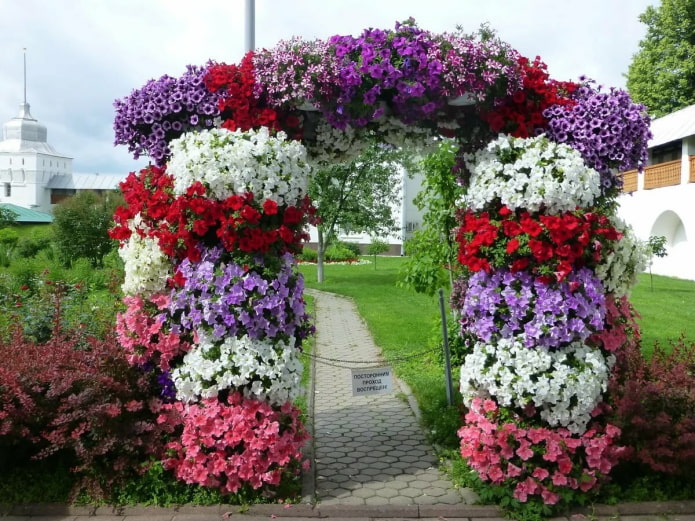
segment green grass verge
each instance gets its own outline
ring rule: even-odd
[[[695,282],[686,280],[654,275],[652,287],[649,274],[640,274],[638,283],[633,290],[630,299],[642,318],[638,320],[642,335],[642,349],[645,356],[651,356],[654,344],[658,342],[662,346],[667,347],[671,341],[683,336],[687,342],[695,342]]]

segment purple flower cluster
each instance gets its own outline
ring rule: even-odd
[[[320,100],[325,115],[330,123],[337,128],[344,128],[348,125],[363,127],[382,116],[386,108],[380,102],[385,102],[396,117],[407,124],[434,117],[435,112],[444,105],[445,100],[441,97],[440,88],[443,65],[433,48],[438,44],[432,35],[416,26],[413,19],[397,24],[394,31],[371,29],[365,30],[360,37],[346,36],[332,36],[329,43],[337,65],[338,82],[334,84],[334,92],[328,97]]]
[[[286,340],[290,337],[302,339],[312,333],[303,298],[303,276],[293,270],[295,263],[293,257],[288,254],[282,257],[279,270],[271,276],[261,273],[263,266],[255,266],[259,270],[247,269],[231,261],[222,261],[223,249],[218,247],[204,250],[199,263],[185,259],[178,268],[185,279],[183,287],[171,290],[169,305],[159,319],[171,324],[171,331],[178,334],[204,330],[217,340],[226,336],[240,336],[246,334],[253,339],[278,338]]]
[[[263,49],[257,52],[253,57],[256,80],[253,93],[258,97],[265,96],[269,105],[275,107],[289,105],[297,107],[304,102],[313,103],[322,98],[330,98],[334,86],[338,80],[337,64],[329,51],[329,43],[322,40],[306,41],[297,36],[289,40],[280,41],[272,50]]]
[[[479,41],[454,35],[444,34],[440,45],[441,59],[443,64],[442,77],[442,95],[448,98],[453,98],[467,94],[474,96],[478,101],[494,106],[523,87],[523,79],[518,62],[520,54],[509,45],[497,39],[490,38],[483,41]]]
[[[572,95],[577,104],[566,106],[552,106],[544,111],[544,116],[549,121],[545,133],[554,141],[570,145],[581,153],[587,165],[595,169],[600,173],[604,191],[620,188],[620,180],[612,173],[612,169],[623,171],[644,166],[647,160],[647,142],[652,136],[650,130],[650,119],[643,105],[634,103],[626,91],[619,89],[611,88],[609,92],[601,92],[600,88],[595,89],[587,82]]]
[[[545,284],[529,273],[521,271],[515,273],[505,270],[494,271],[491,275],[483,271],[477,272],[470,277],[463,304],[460,309],[462,332],[472,333],[485,342],[493,342],[497,339],[523,336],[526,347],[538,347],[556,348],[574,341],[583,341],[593,333],[604,329],[605,307],[605,292],[599,280],[591,270],[583,268],[573,272],[561,283]]]
[[[181,77],[176,78],[166,75],[156,80],[151,80],[140,89],[133,91],[128,97],[114,101],[116,115],[114,121],[115,145],[126,144],[136,160],[140,155],[148,155],[159,167],[166,162],[170,153],[168,143],[185,132],[213,126],[215,117],[219,115],[218,100],[220,95],[210,93],[205,86],[204,80],[209,64],[205,67],[187,66],[187,70]]]

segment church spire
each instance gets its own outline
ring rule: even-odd
[[[26,96],[27,88],[27,84],[26,63],[26,47],[24,47],[23,50],[23,83],[24,93],[23,102],[25,106],[27,103],[27,94]]]

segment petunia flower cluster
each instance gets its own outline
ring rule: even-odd
[[[461,442],[461,454],[483,481],[498,484],[504,483],[513,488],[513,497],[524,504],[536,498],[546,504],[554,505],[569,497],[571,491],[587,492],[598,489],[618,461],[623,450],[618,444],[620,430],[612,425],[591,424],[589,429],[580,435],[573,435],[568,429],[540,427],[535,425],[520,414],[513,413],[509,414],[492,399],[475,398],[465,416],[465,425],[457,432]]]
[[[198,343],[184,356],[181,364],[172,371],[171,377],[175,386],[177,399],[187,403],[218,396],[220,392],[233,391],[241,392],[245,397],[265,401],[278,406],[295,399],[299,392],[299,386],[303,366],[299,359],[293,336],[285,340],[259,340],[246,335],[238,336],[228,336],[221,340],[200,335]]]
[[[223,400],[211,398],[202,400],[198,403],[186,404],[178,402],[165,406],[158,420],[178,432],[179,436],[167,444],[168,456],[163,461],[164,467],[173,471],[177,478],[185,482],[218,489],[223,494],[235,493],[245,484],[257,489],[267,485],[275,486],[279,484],[283,475],[291,471],[292,464],[302,460],[301,450],[308,437],[299,418],[299,410],[288,402],[277,408],[266,402],[244,397],[239,392],[232,392]],[[293,471],[298,472],[300,467],[295,467]]]
[[[171,140],[192,129],[213,127],[215,118],[219,115],[218,100],[220,96],[206,89],[204,81],[210,63],[203,67],[188,65],[185,73],[177,78],[165,75],[156,80],[151,80],[138,90],[134,90],[130,95],[114,102],[116,115],[114,121],[115,145],[126,145],[136,160],[142,155],[148,156],[159,166],[163,165],[168,158],[170,151],[167,145]]]
[[[596,204],[601,194],[599,173],[586,165],[579,152],[568,146],[555,143],[544,136],[529,138],[517,138],[507,135],[502,135],[466,160],[471,174],[464,201],[465,206],[473,210],[482,210],[490,203],[496,200],[511,210],[524,209],[530,212],[543,211],[548,214],[556,214],[574,210],[578,207],[590,207]]]
[[[467,281],[467,288],[460,311],[460,320],[462,332],[470,333],[486,343],[495,343],[501,340],[522,336],[524,345],[528,348],[544,347],[552,349],[571,342],[582,341],[603,328],[605,313],[605,294],[600,282],[590,269],[583,268],[571,273],[562,283],[546,284],[527,272],[522,271],[514,273],[507,270],[497,270],[489,274],[482,271],[473,274]]]
[[[299,142],[287,140],[285,134],[280,132],[272,136],[265,126],[256,131],[230,131],[223,129],[214,129],[186,134],[170,143],[172,154],[166,170],[174,179],[173,193],[181,196],[198,181],[205,186],[205,196],[211,199],[221,201],[233,195],[253,194],[255,199],[261,203],[270,199],[280,206],[298,206],[306,194],[308,181],[311,170],[306,161],[306,150]]]
[[[203,249],[200,261],[195,262],[185,259],[178,267],[177,276],[184,281],[181,285],[171,290],[167,304],[159,316],[159,320],[169,325],[170,330],[178,334],[204,334],[214,340],[222,340],[227,337],[246,335],[253,339],[273,339],[305,338],[313,331],[308,326],[308,316],[304,309],[303,293],[304,287],[302,274],[293,272],[295,263],[291,255],[285,255],[279,261],[279,267],[264,273],[262,263],[253,268],[237,264],[223,254],[223,248]]]
[[[555,349],[529,349],[524,343],[523,337],[501,339],[494,343],[477,342],[461,367],[460,388],[464,405],[469,408],[475,398],[481,396],[492,397],[501,406],[522,410],[532,405],[542,420],[552,427],[565,427],[573,434],[581,434],[585,432],[595,410],[607,389],[611,369],[615,361],[613,356],[606,357],[597,349],[578,342],[574,342]]]
[[[598,210],[590,211],[577,210],[554,215],[539,213],[532,214],[525,210],[512,211],[504,205],[496,209],[494,205],[487,205],[488,211],[478,212],[469,210],[456,212],[460,224],[456,237],[459,247],[458,259],[461,265],[474,272],[483,270],[489,273],[492,269],[508,268],[513,272],[524,270],[531,272],[545,282],[562,281],[574,270],[581,267],[595,267],[600,263],[605,266],[604,274],[608,269],[608,257],[615,249],[623,248],[621,239],[628,230],[622,226],[623,233],[617,230],[610,219]]]
[[[607,92],[601,92],[600,87],[595,89],[589,81],[585,81],[572,95],[573,104],[554,105],[546,109],[543,114],[548,121],[547,126],[543,131],[553,141],[569,145],[579,152],[589,166],[600,173],[602,190],[615,194],[621,186],[621,179],[614,173],[642,167],[647,163],[647,144],[652,135],[649,129],[650,119],[644,106],[633,102],[627,92],[621,89],[612,88]]]

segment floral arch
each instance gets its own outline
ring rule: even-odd
[[[643,256],[628,227],[615,217],[615,198],[622,182],[615,172],[641,166],[645,162],[650,119],[621,89],[600,90],[591,81],[563,82],[552,79],[539,57],[531,61],[500,40],[427,32],[409,20],[390,30],[367,29],[359,36],[334,36],[326,41],[294,39],[246,55],[239,64],[191,65],[180,78],[163,76],[115,102],[115,143],[126,145],[136,158],[147,154],[154,164],[131,176],[121,185],[127,205],[117,211],[112,237],[119,239],[126,268],[124,310],[117,319],[120,339],[132,363],[145,366],[162,382],[161,421],[171,426],[172,436],[164,462],[182,480],[233,492],[246,483],[254,488],[278,484],[284,472],[298,470],[305,433],[292,402],[297,394],[301,365],[297,359],[302,340],[312,333],[304,308],[302,278],[294,269],[293,255],[301,249],[306,224],[315,217],[305,189],[312,168],[353,157],[372,139],[427,150],[445,136],[459,142],[459,158],[453,173],[467,189],[458,214],[461,276],[451,302],[461,313],[461,332],[471,345],[461,372],[461,389],[468,412],[460,432],[462,454],[485,482],[513,484],[515,499],[556,503],[569,492],[596,489],[616,462],[618,429],[601,420],[600,412],[609,376],[634,324],[626,296]]]

